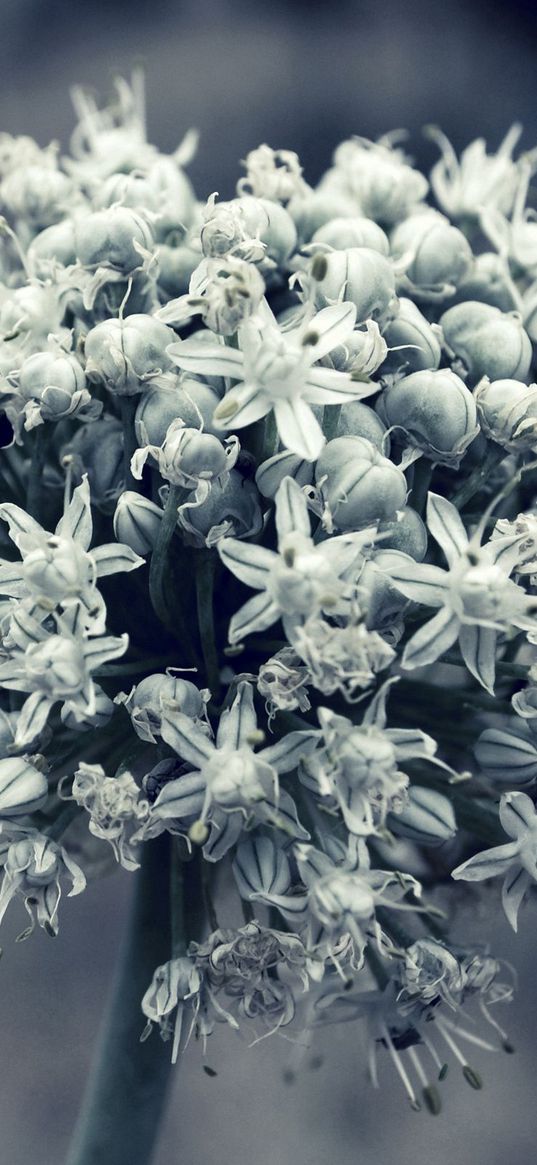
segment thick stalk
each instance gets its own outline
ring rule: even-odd
[[[141,869],[137,874],[134,900],[95,1062],[86,1097],[66,1165],[144,1165],[150,1165],[170,1082],[171,1066],[169,1050],[155,1033],[145,1043],[140,1042],[143,1020],[140,1004],[156,967],[169,959],[171,951],[169,882],[170,878],[170,838],[165,834],[154,841],[147,842],[142,846]]]
[[[50,434],[48,433],[46,423],[35,428],[32,438],[31,458],[26,501],[27,512],[39,522],[42,517],[44,500],[46,493],[43,477]]]

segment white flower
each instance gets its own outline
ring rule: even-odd
[[[402,658],[402,667],[412,669],[430,664],[442,656],[457,640],[466,666],[479,682],[492,694],[495,677],[495,657],[498,634],[511,626],[531,630],[536,624],[530,613],[537,603],[509,578],[518,561],[519,543],[517,538],[495,539],[480,547],[477,532],[469,539],[457,510],[446,498],[429,492],[426,524],[443,551],[449,566],[447,571],[430,564],[417,563],[407,555],[398,554],[388,568],[391,581],[408,599],[439,609],[437,614],[417,631],[407,643]]]
[[[161,1038],[166,1041],[173,1035],[171,1063],[176,1063],[178,1051],[186,1046],[197,1016],[200,1004],[199,994],[201,985],[201,977],[192,958],[184,956],[173,959],[156,968],[150,985],[143,997],[141,1005],[143,1013],[148,1021],[141,1038],[143,1042],[150,1034],[154,1023],[159,1025]],[[189,1016],[191,1021],[188,1031],[185,1027],[185,1021]],[[172,1023],[173,1012],[176,1020]]]
[[[36,830],[10,824],[0,826],[0,846],[5,852],[3,859],[3,880],[0,892],[0,923],[10,902],[16,896],[22,897],[31,922],[27,930],[19,936],[19,941],[28,937],[34,930],[36,923],[54,937],[58,932],[58,908],[61,895],[61,881],[65,876],[72,882],[68,897],[77,895],[83,891],[86,885],[86,879],[81,869],[70,857],[65,849],[59,846],[50,838]]]
[[[302,323],[284,332],[280,328],[267,303],[263,301],[257,314],[238,329],[239,349],[189,339],[170,346],[168,352],[180,368],[202,376],[223,376],[240,382],[228,391],[215,410],[214,421],[221,427],[235,429],[249,425],[273,411],[281,440],[288,450],[309,461],[317,459],[325,441],[322,430],[309,405],[336,404],[370,395],[377,386],[352,381],[348,374],[317,365],[329,352],[345,343],[352,333],[356,317],[355,305],[343,303],[324,309]]]
[[[86,809],[90,816],[89,829],[93,835],[108,842],[112,847],[117,861],[127,870],[138,869],[137,848],[131,838],[149,816],[149,802],[140,796],[140,790],[131,774],[125,771],[114,777],[107,777],[101,765],[81,763],[74,776],[71,796],[76,803]]]
[[[278,553],[265,547],[244,543],[237,539],[223,538],[217,546],[222,561],[242,582],[260,592],[246,603],[231,619],[229,629],[230,644],[240,642],[246,635],[268,628],[281,617],[287,637],[292,639],[295,628],[325,610],[332,614],[345,613],[354,589],[343,576],[358,560],[362,546],[373,537],[371,530],[328,539],[316,545],[311,536],[306,498],[293,478],[285,477],[276,494],[276,525],[278,536]]]
[[[388,135],[376,143],[361,137],[355,137],[340,144],[334,153],[334,166],[326,172],[319,185],[319,190],[354,198],[358,212],[375,221],[391,225],[404,219],[427,194],[428,184],[424,176],[409,165],[402,151],[391,144],[396,135]]]
[[[129,546],[119,543],[102,544],[89,551],[92,534],[92,520],[88,479],[86,475],[75,491],[52,535],[20,507],[10,503],[0,504],[0,518],[8,523],[10,536],[21,553],[22,563],[0,562],[0,593],[23,600],[30,600],[33,613],[39,619],[55,609],[69,610],[81,620],[81,625],[94,633],[102,633],[105,627],[106,611],[104,601],[96,585],[98,578],[122,571],[129,571],[143,565],[144,560],[134,553]]]
[[[221,715],[215,744],[170,702],[167,708],[164,703],[161,731],[164,740],[197,771],[166,783],[151,810],[154,817],[179,819],[197,814],[199,822],[206,822],[214,805],[228,815],[239,811],[243,821],[251,815],[299,836],[305,832],[297,823],[294,803],[288,794],[279,790],[278,775],[295,769],[301,758],[311,752],[317,742],[319,734],[316,730],[293,731],[274,744],[254,752],[259,735],[253,701],[253,688],[248,682],[240,681],[232,706]]]
[[[113,637],[97,636],[90,637],[77,627],[76,609],[71,608],[68,616],[55,617],[57,629],[55,633],[48,631],[34,618],[26,612],[13,616],[10,627],[10,640],[13,645],[10,658],[0,664],[0,684],[8,690],[30,692],[19,714],[14,743],[17,749],[31,744],[43,729],[54,704],[61,702],[63,715],[72,715],[75,724],[82,724],[96,715],[100,690],[90,674],[105,663],[124,654],[128,645],[128,636]]]
[[[520,163],[513,161],[512,154],[523,128],[514,123],[495,155],[487,154],[485,140],[477,139],[464,150],[459,161],[449,141],[437,127],[429,127],[428,134],[438,145],[442,155],[431,171],[431,184],[436,197],[443,210],[452,217],[459,218],[478,215],[484,208],[498,210],[505,214],[510,214],[519,181]]]
[[[532,883],[537,881],[537,815],[534,805],[529,796],[521,792],[509,792],[502,795],[499,810],[500,821],[505,831],[513,840],[507,843],[481,852],[460,865],[452,873],[452,878],[470,881],[480,881],[500,875],[504,876],[502,888],[502,902],[506,917],[516,932],[518,913],[521,902]]]

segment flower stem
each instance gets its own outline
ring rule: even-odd
[[[138,446],[134,424],[136,411],[140,396],[134,395],[121,395],[119,399],[120,414],[123,428],[123,451],[125,486],[125,490],[140,489],[140,484],[134,480],[131,470],[131,459]]]
[[[215,638],[214,609],[214,585],[216,565],[216,555],[210,551],[199,551],[196,560],[196,592],[198,625],[207,682],[214,700],[218,699],[220,687],[220,674],[218,654]]]
[[[182,646],[186,662],[193,666],[198,666],[199,662],[188,624],[188,614],[184,600],[184,590],[171,610],[169,598],[172,577],[171,544],[176,529],[178,508],[188,492],[179,486],[170,485],[162,520],[160,524],[157,541],[152,555],[149,576],[149,590],[152,606],[159,620],[168,631]],[[187,572],[183,571],[183,579],[185,591],[188,584]]]
[[[45,424],[35,427],[31,451],[31,459],[26,500],[26,508],[29,515],[40,522],[43,510],[43,503],[46,492],[43,479],[43,475],[50,435]]]
[[[141,868],[136,877],[136,886],[130,919],[100,1042],[97,1058],[66,1165],[150,1165],[170,1082],[171,1064],[168,1050],[157,1037],[140,1043],[143,1020],[140,1003],[156,967],[170,958],[170,927],[169,884],[170,849],[168,834],[142,846]]]
[[[505,449],[495,444],[488,451],[482,462],[476,467],[450,499],[453,505],[460,511],[479,491],[486,482],[494,468],[506,457]]]

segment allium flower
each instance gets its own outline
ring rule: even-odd
[[[437,747],[435,741],[420,729],[387,728],[386,702],[392,680],[383,684],[363,715],[361,723],[357,724],[327,708],[319,708],[318,713],[323,735],[324,746],[302,764],[301,778],[322,798],[327,797],[336,802],[350,833],[365,836],[380,832],[384,826],[388,812],[403,809],[406,803],[409,778],[399,766],[415,759],[422,759],[444,767],[435,755]]]
[[[31,744],[43,729],[53,706],[61,701],[63,714],[72,714],[75,724],[82,724],[96,714],[99,689],[90,674],[105,663],[124,654],[128,644],[128,636],[89,636],[77,628],[76,613],[73,621],[66,616],[55,618],[57,631],[49,632],[32,616],[23,612],[16,625],[11,624],[10,635],[13,645],[9,659],[0,663],[0,684],[9,690],[31,693],[25,701],[19,715],[14,743],[17,749]]]
[[[71,796],[78,806],[82,806],[90,815],[89,827],[91,834],[111,844],[117,861],[127,870],[139,868],[138,847],[132,839],[149,815],[149,802],[140,796],[140,790],[130,772],[125,771],[114,777],[107,777],[101,765],[81,763],[74,776]]]
[[[469,539],[457,510],[447,499],[429,492],[427,520],[430,531],[443,550],[449,566],[447,571],[429,564],[418,564],[402,553],[389,568],[390,580],[407,598],[426,605],[439,608],[438,613],[418,630],[407,643],[402,658],[403,667],[409,669],[425,666],[440,658],[458,639],[462,656],[468,669],[488,691],[493,692],[498,635],[512,626],[532,631],[536,623],[530,613],[537,603],[509,578],[518,558],[518,540],[493,539],[484,546],[480,546],[476,535]]]
[[[507,843],[481,852],[458,866],[452,873],[453,878],[473,882],[503,875],[502,894],[502,904],[507,918],[513,929],[517,930],[518,911],[526,892],[537,879],[537,816],[535,807],[529,796],[521,792],[510,792],[502,794],[499,811],[500,821],[505,831],[513,840]]]
[[[180,367],[199,375],[223,376],[239,381],[225,396],[215,410],[214,419],[223,428],[237,429],[253,423],[273,410],[280,438],[287,449],[306,460],[316,460],[326,440],[309,405],[336,404],[370,395],[373,386],[351,381],[350,375],[317,365],[332,349],[344,343],[353,331],[356,313],[352,304],[336,305],[317,313],[300,325],[283,332],[266,303],[256,316],[239,328],[239,349],[201,344],[195,339],[182,341],[167,350]]]
[[[180,956],[156,968],[152,981],[141,1001],[142,1010],[147,1019],[147,1023],[141,1037],[143,1042],[150,1035],[153,1025],[159,1024],[161,1038],[167,1042],[173,1035],[172,1056],[172,1064],[176,1062],[179,1050],[186,1046],[196,1020],[200,1004],[201,977],[192,957]],[[171,1020],[175,1011],[175,1021]]]
[[[119,543],[102,544],[89,551],[93,531],[88,480],[86,476],[75,491],[52,535],[20,507],[10,503],[0,504],[0,518],[8,523],[10,536],[21,553],[22,563],[0,562],[0,592],[24,601],[37,620],[56,609],[71,612],[80,626],[97,634],[104,632],[106,617],[105,603],[96,585],[99,578],[123,571],[129,571],[143,565],[143,560],[126,545]]]
[[[244,163],[247,173],[236,185],[239,195],[247,194],[280,202],[286,203],[292,198],[306,193],[309,188],[302,177],[302,168],[297,154],[289,150],[275,150],[265,144],[249,152]]]
[[[188,294],[171,301],[156,313],[157,319],[176,327],[199,314],[208,328],[215,333],[225,336],[233,335],[258,309],[265,291],[265,286],[262,276],[253,264],[230,254],[218,259],[204,259],[191,275]]]
[[[61,880],[66,877],[72,882],[68,897],[77,895],[85,889],[86,881],[83,872],[63,848],[45,835],[34,829],[2,824],[0,828],[0,848],[3,852],[3,878],[0,890],[0,922],[13,898],[21,897],[31,921],[29,928],[19,936],[20,941],[30,936],[37,924],[54,937],[58,932],[58,908],[61,895]]]
[[[291,797],[279,788],[278,775],[294,770],[302,758],[315,748],[319,735],[317,730],[292,731],[275,743],[254,752],[255,745],[260,742],[253,702],[252,684],[241,680],[232,705],[221,714],[215,744],[170,702],[164,712],[161,730],[163,738],[179,756],[192,765],[193,772],[166,784],[153,806],[152,814],[158,818],[179,820],[197,814],[199,822],[204,823],[210,818],[213,805],[227,814],[241,813],[243,823],[251,817],[271,823],[299,836],[303,829],[296,822],[296,810]]]
[[[240,580],[260,593],[248,601],[231,619],[229,629],[230,644],[240,642],[246,635],[268,628],[281,617],[287,637],[292,641],[295,628],[325,610],[331,614],[346,613],[353,589],[344,576],[358,560],[362,546],[373,537],[370,530],[334,538],[315,544],[311,536],[309,516],[305,496],[292,478],[286,476],[281,483],[276,498],[276,522],[279,552],[227,538],[220,540],[217,548],[223,562]]]
[[[202,943],[191,943],[189,953],[202,977],[204,989],[215,1008],[215,1018],[225,1019],[234,1028],[240,1026],[234,1013],[247,1020],[258,1020],[270,1031],[275,1031],[289,1023],[294,1018],[297,996],[308,988],[310,962],[301,939],[296,935],[264,927],[256,920],[237,930],[216,930]]]
[[[438,201],[445,212],[454,218],[477,217],[484,207],[501,210],[505,215],[511,211],[519,180],[520,164],[514,161],[512,155],[523,128],[515,123],[501,144],[496,154],[487,154],[485,141],[481,138],[476,140],[464,150],[459,161],[450,143],[443,133],[435,127],[429,127],[427,133],[439,147],[442,156],[431,171],[431,185]]]
[[[373,142],[361,137],[352,138],[339,145],[334,154],[334,165],[323,177],[318,189],[350,197],[354,200],[359,213],[389,226],[405,218],[426,195],[429,186],[424,176],[410,166],[401,150],[392,146],[393,136]]]
[[[361,617],[355,621],[352,617],[341,626],[333,626],[323,619],[313,618],[295,629],[293,638],[294,648],[300,660],[304,663],[307,680],[319,691],[325,695],[332,695],[339,691],[349,703],[361,698],[364,691],[371,686],[377,673],[388,667],[395,657],[395,651],[377,631],[369,630]]]

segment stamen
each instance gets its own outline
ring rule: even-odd
[[[421,1106],[416,1096],[409,1078],[401,1059],[394,1046],[387,1028],[384,1024],[381,1031],[393,1063],[409,1098],[411,1106],[414,1111],[419,1111]]]

